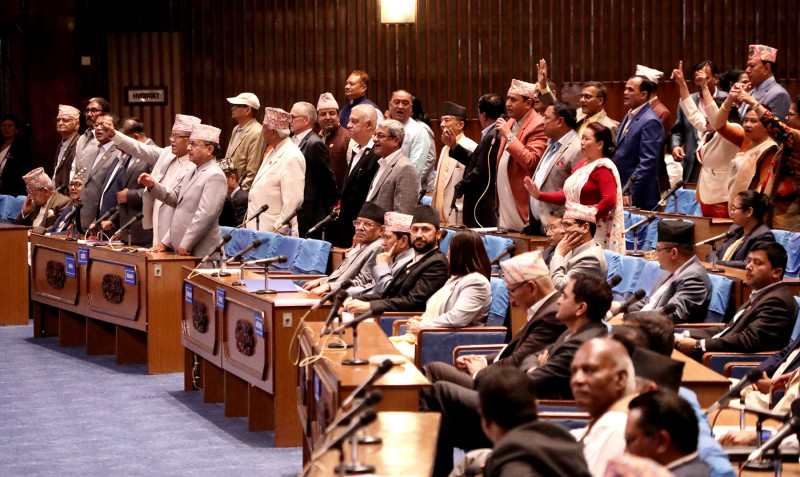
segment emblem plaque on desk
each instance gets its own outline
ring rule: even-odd
[[[63,289],[66,279],[65,268],[64,264],[54,260],[49,260],[46,264],[45,274],[47,281],[51,288],[58,290]]]
[[[192,303],[192,320],[194,328],[200,333],[206,333],[208,326],[208,312],[205,304],[201,300],[196,302]]]
[[[253,333],[253,326],[248,322],[244,320],[238,320],[236,324],[235,333],[235,338],[237,350],[242,354],[246,356],[252,356],[254,352],[255,340]]]
[[[104,274],[101,285],[104,296],[109,303],[116,304],[120,304],[124,295],[123,279],[117,275],[111,274]]]

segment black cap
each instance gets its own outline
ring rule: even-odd
[[[681,361],[674,360],[662,354],[641,347],[635,349],[632,358],[636,376],[654,381],[660,388],[677,393],[680,387],[684,365]]]
[[[659,242],[670,242],[680,244],[694,244],[694,223],[690,221],[679,220],[659,220],[657,228]]]
[[[467,108],[451,102],[445,102],[443,106],[442,116],[453,116],[465,120],[467,115]]]
[[[358,214],[358,217],[362,217],[373,221],[380,225],[384,225],[384,220],[385,210],[373,202],[367,201],[363,205]]]
[[[417,223],[428,223],[434,225],[438,230],[440,226],[439,216],[439,212],[434,208],[428,205],[421,205],[417,206],[414,212],[412,220],[412,224]]]

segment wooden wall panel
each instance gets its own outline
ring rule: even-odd
[[[175,114],[183,111],[183,91],[180,74],[180,62],[174,60],[180,57],[180,32],[161,32],[139,33],[108,34],[108,80],[109,98],[114,112],[122,118],[133,116],[141,118],[150,137],[157,144],[163,147],[168,146],[171,129]],[[166,106],[148,105],[125,106],[124,88],[128,86],[167,86],[168,99]]]
[[[744,66],[749,43],[765,43],[779,48],[779,78],[792,94],[800,93],[800,36],[797,32],[796,0],[748,3],[740,0],[701,1],[613,0],[564,0],[560,2],[537,0],[418,0],[418,23],[411,25],[382,25],[379,21],[379,0],[178,0],[175,7],[180,11],[182,43],[181,57],[185,89],[186,111],[222,128],[225,142],[233,124],[225,98],[246,90],[258,94],[262,104],[289,109],[296,100],[314,103],[322,92],[329,91],[344,103],[343,84],[351,69],[364,69],[373,78],[368,96],[384,108],[393,89],[406,88],[421,98],[432,118],[438,116],[443,102],[454,101],[468,106],[474,119],[477,97],[486,92],[505,93],[512,77],[535,81],[537,59],[545,57],[551,69],[551,77],[560,84],[597,80],[612,84],[623,83],[639,63],[670,73],[682,58],[687,68],[708,56],[725,69]],[[664,85],[667,106],[675,108],[672,85]],[[613,97],[609,106],[612,111],[621,110],[621,97]]]

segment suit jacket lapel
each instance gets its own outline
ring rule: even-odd
[[[392,173],[393,169],[397,162],[397,157],[395,157],[392,164],[388,166],[389,170],[380,178],[380,182],[376,186],[372,194],[367,200],[371,200],[377,196],[381,188],[384,183]]]
[[[90,170],[87,175],[86,182],[93,178],[96,172],[97,171],[102,168],[104,163],[108,160],[111,155],[116,152],[116,146],[112,145],[103,155],[99,161],[96,161],[96,163]]]
[[[346,177],[343,187],[344,189],[350,181],[352,177],[354,177],[360,169],[371,156],[372,152],[372,148],[366,149],[359,159],[355,166],[349,172]]]
[[[230,150],[226,155],[230,157],[234,155],[236,151],[243,141],[246,135],[249,131],[252,126],[252,121],[248,122],[239,135],[236,142]],[[235,136],[236,130],[239,128],[236,126],[233,131],[233,135]]]

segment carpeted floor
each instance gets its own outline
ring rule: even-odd
[[[182,475],[203,476],[239,475],[285,476],[296,475],[301,469],[302,454],[300,448],[274,449],[274,432],[249,432],[244,418],[225,418],[222,404],[204,404],[201,392],[183,392],[183,374],[147,375],[144,365],[116,366],[113,356],[87,356],[83,347],[63,348],[58,346],[57,338],[32,339],[32,326],[0,326],[0,476],[147,476]]]

